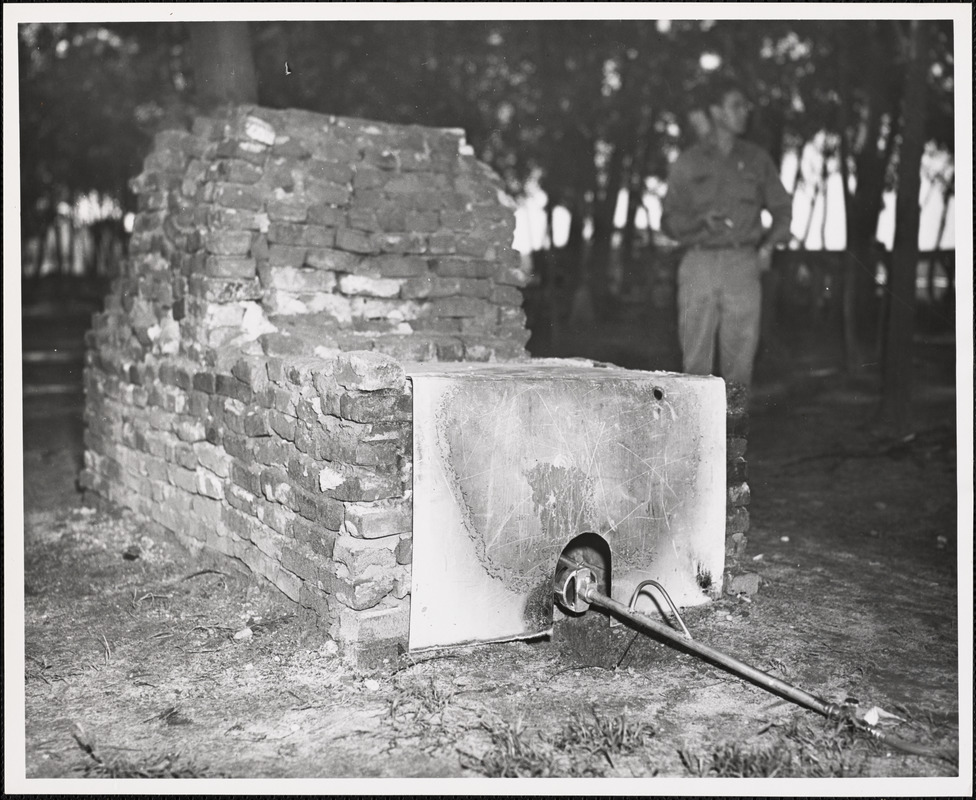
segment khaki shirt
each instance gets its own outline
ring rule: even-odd
[[[671,167],[662,213],[662,228],[667,235],[685,245],[697,245],[707,247],[757,247],[761,244],[779,244],[789,241],[792,215],[792,199],[783,186],[774,163],[768,154],[755,144],[737,139],[727,157],[712,143],[697,144],[682,153]],[[710,233],[704,223],[704,215],[710,210],[716,210],[730,222],[718,232]],[[770,229],[764,232],[761,220],[762,209],[768,210],[773,218]]]

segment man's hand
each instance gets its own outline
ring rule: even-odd
[[[773,247],[768,245],[763,245],[758,249],[757,254],[760,270],[760,272],[765,272],[770,270],[771,266]]]
[[[733,227],[732,221],[721,212],[714,210],[710,210],[705,213],[703,220],[705,226],[709,233],[716,234],[725,232]]]

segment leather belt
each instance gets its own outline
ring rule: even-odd
[[[735,244],[700,244],[691,245],[690,249],[695,250],[711,250],[715,251],[722,250],[741,250],[745,249],[754,250],[758,249],[758,244],[749,243]]]

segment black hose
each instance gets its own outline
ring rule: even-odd
[[[941,759],[956,765],[958,761],[955,754],[943,749],[914,743],[884,732],[879,728],[866,722],[848,717],[849,721],[855,729],[863,731],[881,743],[908,754]]]

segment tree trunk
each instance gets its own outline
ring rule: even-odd
[[[622,294],[626,295],[636,288],[642,285],[636,266],[636,219],[638,212],[643,206],[644,178],[637,166],[643,160],[635,157],[628,187],[628,206],[624,229],[622,234],[621,251],[620,257],[623,268]]]
[[[924,42],[928,24],[915,20],[909,23],[908,62],[902,108],[903,136],[900,150],[895,234],[891,274],[888,286],[890,301],[886,328],[881,417],[884,422],[891,424],[898,435],[908,433],[911,424],[910,405],[913,380],[912,368],[916,278],[918,259],[920,168],[924,145],[925,126],[927,50]]]
[[[842,330],[844,350],[844,369],[849,374],[853,374],[860,361],[860,349],[856,333],[857,329],[856,283],[855,279],[856,265],[852,253],[851,231],[852,207],[852,200],[850,187],[849,146],[847,130],[847,115],[845,102],[840,133],[840,166],[843,188],[845,231],[845,251],[842,263],[842,283],[841,287],[842,305]]]
[[[574,192],[574,201],[567,253],[571,260],[574,285],[569,316],[570,325],[584,325],[592,323],[596,317],[590,274],[593,260],[588,256],[584,230],[589,211],[587,197],[592,197],[595,205],[597,194],[595,163],[595,143],[589,141],[584,168],[578,172],[578,182]]]
[[[883,205],[885,174],[897,140],[899,123],[898,104],[901,88],[891,85],[891,68],[887,49],[882,46],[883,31],[875,29],[868,38],[868,46],[871,50],[868,108],[860,147],[854,156],[856,185],[851,201],[847,246],[852,263],[852,301],[857,307],[852,319],[858,326],[852,334],[863,340],[871,339],[880,320],[875,295],[875,275],[877,264],[876,238],[878,221]],[[879,148],[878,143],[882,133],[882,124],[886,115],[890,115],[891,123],[884,146]]]
[[[830,149],[825,136],[824,144],[821,150],[821,181],[823,200],[823,210],[820,233],[821,237],[821,250],[827,251],[826,242],[826,236],[829,207],[829,190],[828,183],[829,177],[828,162]]]
[[[195,72],[196,100],[201,110],[208,111],[222,105],[257,103],[258,97],[256,74],[249,24],[246,20],[223,22],[205,22],[191,23],[189,27]]]
[[[822,183],[819,180],[814,186],[814,192],[812,197],[805,228],[801,240],[803,249],[808,249],[808,240],[812,226],[813,218]]]
[[[614,145],[614,149],[609,162],[604,192],[594,201],[593,229],[587,277],[590,284],[590,290],[598,309],[603,310],[608,293],[610,281],[610,266],[612,258],[612,242],[615,229],[614,218],[620,191],[623,183],[624,163],[628,154],[625,150],[625,144],[618,140]]]
[[[937,231],[934,250],[942,250],[942,242],[948,218],[949,205],[954,195],[954,181],[948,181],[943,188],[942,196],[943,206]]]

